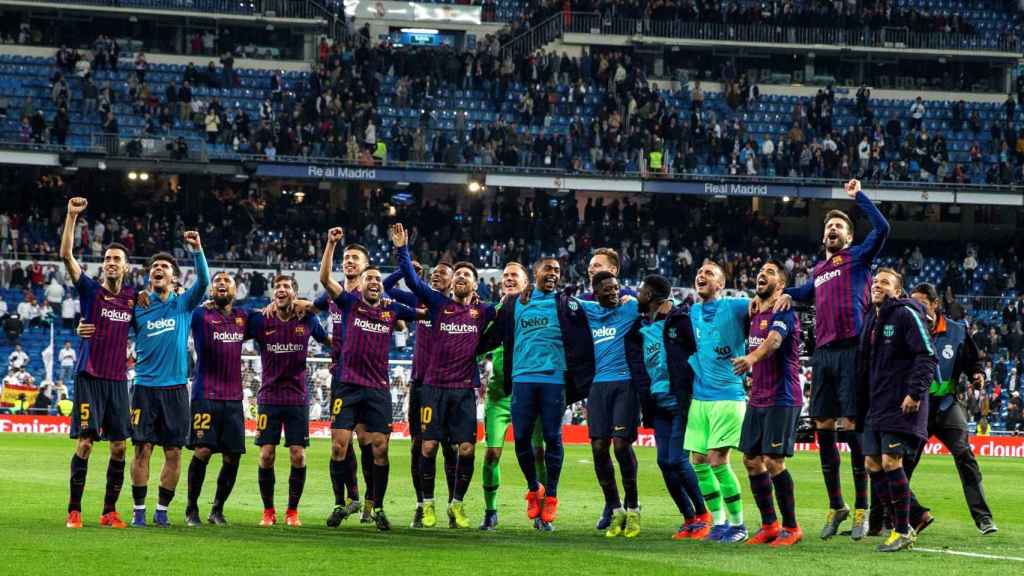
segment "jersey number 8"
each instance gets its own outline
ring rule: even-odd
[[[342,408],[343,404],[343,398],[336,398],[333,402],[331,412],[333,416],[337,416],[340,412]]]

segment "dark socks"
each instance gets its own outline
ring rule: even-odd
[[[456,454],[457,458],[456,475],[453,496],[454,500],[462,501],[465,497],[469,485],[473,477],[475,455],[463,456]]]
[[[689,500],[693,506],[695,516],[705,515],[708,512],[699,483],[696,473],[688,458],[684,458],[681,469],[679,469],[679,477],[683,487]]]
[[[782,526],[786,528],[797,528],[795,509],[794,484],[788,469],[782,472],[771,479],[774,486],[775,496],[778,507],[782,517]]]
[[[749,480],[753,496],[760,512],[762,525],[768,525],[777,522],[777,518],[772,495],[772,491],[773,485],[772,480],[768,472],[764,472],[759,474],[749,476]]]
[[[604,496],[605,506],[612,509],[616,509],[622,506],[615,477],[614,469],[610,453],[604,450],[594,450],[593,453],[595,473]]]
[[[372,463],[372,475],[374,504],[374,508],[378,510],[382,509],[387,488],[389,473],[389,464],[378,465]],[[366,450],[371,450],[368,446]]]
[[[448,492],[448,498],[450,502],[453,499],[456,489],[455,489],[459,456],[457,451],[450,444],[442,443],[441,448],[444,460],[444,470]]]
[[[202,489],[205,478],[208,463],[194,456],[192,457],[187,474],[188,475],[187,490],[187,507],[195,510],[198,506],[198,502]]]
[[[545,437],[545,462],[547,473],[546,495],[550,497],[557,497],[557,490],[564,457],[564,450],[561,435],[557,437],[551,438]]]
[[[88,460],[80,457],[76,453],[72,456],[70,468],[70,494],[68,508],[68,512],[77,511],[81,512],[81,501],[86,481],[88,464]]]
[[[424,500],[433,500],[435,495],[436,473],[436,454],[431,457],[424,457],[421,453],[419,474],[420,480],[420,491]]]
[[[103,510],[103,514],[116,510],[116,504],[123,486],[125,466],[125,460],[109,459],[106,478],[106,485]]]
[[[695,510],[690,500],[685,493],[682,482],[682,472],[678,468],[668,464],[663,465],[659,463],[663,478],[667,489],[679,512],[685,519],[690,520],[695,516]]]
[[[845,504],[843,499],[839,473],[840,457],[836,441],[836,432],[832,430],[817,430],[817,436],[822,473],[829,498],[829,507],[835,510],[843,508]]]
[[[365,492],[364,496],[367,501],[376,501],[375,495],[373,477],[373,459],[372,446],[368,445],[360,444],[360,461],[365,487]]]
[[[868,478],[865,466],[865,457],[862,450],[860,433],[847,432],[847,441],[852,454],[850,455],[855,489],[855,509],[867,509],[868,505]]]
[[[350,442],[344,462],[348,471],[345,475],[345,484],[347,495],[350,500],[357,501],[360,499],[357,477],[358,476],[357,465],[354,448]]]
[[[301,498],[303,493],[306,476],[306,466],[300,467],[291,466],[289,477],[288,510],[297,510]]]
[[[876,514],[880,518],[885,518],[887,515],[891,522],[893,516],[891,512],[891,501],[889,485],[885,472],[881,470],[869,473],[870,481],[880,509],[882,513]],[[873,512],[872,516],[876,516]]]
[[[222,511],[224,504],[230,495],[236,481],[239,468],[238,456],[231,460],[225,460],[223,464],[217,479],[217,487],[212,508],[217,511]]]
[[[636,457],[631,445],[627,445],[621,449],[616,447],[615,452],[615,456],[619,466],[623,487],[625,508],[633,510],[639,508],[638,499],[637,472],[637,462]]]
[[[132,494],[134,506],[139,507],[145,507],[145,501],[147,496],[148,490],[148,486],[144,485],[140,486],[132,485]]]
[[[885,472],[893,514],[893,526],[895,531],[901,534],[909,534],[909,518],[910,496],[909,483],[902,467]]]
[[[339,461],[331,459],[330,462],[330,475],[335,501],[335,506],[344,506],[346,494],[344,479],[345,475],[343,469],[346,465],[346,461]]]
[[[275,472],[274,468],[264,468],[260,467],[258,470],[258,479],[259,489],[264,509],[274,509],[275,476]]]
[[[421,486],[420,462],[422,457],[422,446],[421,441],[417,439],[412,442],[411,451],[411,460],[410,465],[412,481],[417,503],[421,503],[424,499]]]
[[[165,508],[169,506],[175,495],[175,491],[171,489],[168,489],[162,486],[158,486],[158,508]]]

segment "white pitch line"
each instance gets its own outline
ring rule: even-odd
[[[1000,560],[1006,560],[1024,562],[1024,558],[1019,557],[996,555],[959,551],[947,549],[932,549],[928,548],[914,547],[913,550],[923,552],[944,554],[977,558]]]

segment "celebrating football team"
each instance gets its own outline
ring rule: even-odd
[[[952,451],[970,513],[981,534],[996,532],[955,392],[959,377],[979,378],[978,353],[964,326],[942,315],[934,286],[923,283],[908,291],[896,270],[872,267],[888,236],[889,224],[854,179],[844,189],[870,221],[871,231],[856,245],[852,217],[835,209],[824,219],[823,254],[804,285],[791,286],[787,267],[769,258],[759,270],[754,298],[727,295],[723,264],[706,260],[693,281],[696,302],[687,308],[673,300],[667,278],[649,275],[635,292],[619,284],[616,251],[598,247],[590,263],[587,287],[565,286],[558,258],[542,257],[535,263],[506,262],[501,275],[501,302],[495,307],[476,295],[480,272],[469,262],[435,262],[431,270],[411,258],[404,225],[390,227],[399,269],[385,278],[360,244],[344,244],[344,230],[328,229],[319,275],[325,294],[314,303],[299,298],[294,278],[277,275],[270,304],[262,310],[240,310],[231,274],[209,272],[198,232],[185,231],[183,241],[193,256],[196,280],[185,290],[177,259],[166,251],[149,258],[147,289],[137,292],[125,284],[130,251],[119,243],[106,247],[98,280],[86,275],[71,250],[76,221],[88,206],[84,197],[69,200],[60,253],[81,298],[83,315],[71,430],[76,445],[70,468],[67,527],[82,528],[82,503],[89,460],[96,441],[110,443],[101,525],[116,528],[171,525],[168,512],[180,475],[182,448],[188,448],[186,525],[201,526],[199,499],[210,460],[219,452],[222,461],[207,522],[221,525],[246,447],[242,379],[242,342],[254,340],[262,365],[255,424],[262,526],[275,525],[275,454],[283,436],[290,463],[285,524],[298,528],[310,433],[306,367],[311,337],[331,349],[331,448],[329,469],[335,504],[325,524],[335,528],[358,511],[381,532],[392,529],[384,508],[388,485],[392,411],[388,360],[393,332],[400,323],[417,323],[408,416],[416,504],[411,528],[436,527],[437,455],[443,455],[449,527],[469,529],[471,512],[465,504],[476,466],[477,407],[483,399],[485,432],[480,530],[498,529],[499,462],[509,425],[526,492],[526,517],[538,531],[553,531],[560,504],[558,489],[564,459],[562,419],[568,405],[585,400],[594,471],[605,506],[596,526],[605,537],[636,538],[642,532],[636,442],[641,424],[653,430],[658,466],[681,522],[672,539],[784,547],[796,545],[805,537],[796,515],[794,480],[786,465],[794,451],[804,395],[800,379],[801,325],[794,304],[815,304],[813,372],[809,405],[829,504],[820,538],[834,538],[849,518],[851,540],[882,534],[878,552],[909,550],[934,519],[911,489],[911,478],[929,436],[935,435]],[[130,468],[134,509],[128,523],[115,508],[124,482],[127,439],[135,446]],[[742,500],[743,485],[732,462],[740,456],[761,524],[748,535]],[[150,460],[155,446],[164,451],[155,513],[145,513]],[[842,496],[839,443],[848,443],[855,489],[852,511]],[[132,332],[138,357],[135,384],[130,394],[126,352]],[[340,241],[344,282],[331,277]],[[197,360],[190,381],[187,358],[190,333]],[[361,505],[356,472],[361,464],[366,491]],[[483,382],[478,363],[486,358],[494,367]],[[321,325],[317,311],[330,313],[331,333]]]

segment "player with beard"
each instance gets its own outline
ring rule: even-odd
[[[217,486],[208,522],[219,525],[228,524],[222,511],[236,481],[241,455],[245,453],[245,437],[241,356],[244,341],[247,337],[250,315],[259,312],[248,312],[233,306],[236,292],[235,280],[230,273],[222,271],[214,275],[210,293],[212,301],[192,313],[191,328],[196,355],[196,363],[193,377],[191,401],[192,429],[188,447],[194,451],[188,471],[188,504],[186,510],[186,523],[191,526],[200,526],[198,505],[208,464],[213,454],[219,452],[222,456],[222,466],[216,482]]]
[[[392,242],[398,249],[399,268],[407,285],[421,302],[426,304],[430,319],[431,355],[424,376],[420,422],[423,441],[420,465],[420,485],[424,502],[422,523],[426,528],[437,524],[433,502],[438,443],[458,446],[457,470],[454,491],[447,513],[457,528],[469,528],[463,501],[474,469],[476,434],[476,389],[481,385],[474,354],[484,329],[495,316],[495,307],[479,302],[475,292],[478,280],[476,269],[467,262],[457,262],[452,266],[453,276],[449,291],[438,291],[424,283],[413,268],[407,246],[407,234],[402,224],[394,224],[390,231]]]
[[[417,311],[397,302],[385,301],[381,273],[374,267],[367,267],[363,272],[357,292],[347,292],[330,279],[330,269],[336,244],[342,239],[341,228],[331,228],[319,270],[321,282],[341,312],[345,341],[339,356],[341,363],[338,378],[340,385],[332,389],[331,409],[333,430],[339,430],[336,454],[347,455],[353,430],[359,423],[365,427],[367,438],[373,450],[372,491],[374,498],[373,520],[378,530],[387,531],[392,527],[383,510],[389,473],[388,446],[391,431],[392,411],[388,372],[388,360],[394,325],[399,320],[412,321],[417,319]],[[353,473],[345,464],[343,456],[341,461],[331,461],[336,473],[331,476],[336,494]]]
[[[684,446],[686,423],[693,392],[693,371],[689,364],[689,357],[697,350],[689,314],[684,308],[674,306],[670,296],[671,285],[667,278],[659,275],[648,275],[640,286],[637,298],[641,317],[634,324],[626,338],[626,355],[633,383],[639,392],[645,425],[654,430],[658,463],[667,489],[684,521],[672,539],[677,540],[692,539],[701,541],[709,535],[713,519],[706,507],[697,477]]]
[[[305,450],[309,443],[309,398],[306,382],[308,347],[310,336],[325,345],[330,345],[330,339],[315,315],[303,315],[294,307],[296,288],[295,280],[290,276],[278,275],[273,282],[275,312],[269,318],[262,314],[250,314],[248,332],[257,343],[262,363],[261,384],[257,396],[257,434],[255,444],[260,447],[258,474],[259,487],[264,510],[260,526],[273,526],[277,519],[274,504],[276,447],[280,442],[283,427],[291,465],[289,478],[288,501],[286,512],[286,525],[294,527],[301,526],[298,509],[306,478]]]
[[[793,455],[797,424],[802,404],[802,390],[800,384],[800,323],[793,311],[772,312],[775,301],[786,286],[786,267],[774,260],[769,260],[762,267],[757,277],[756,291],[749,331],[747,354],[732,361],[736,375],[752,373],[752,385],[744,418],[740,449],[743,453],[752,492],[762,518],[762,527],[747,544],[769,544],[774,547],[790,546],[802,540],[802,531],[796,521],[793,480],[785,465],[785,459]],[[782,518],[781,527],[772,500],[773,485]]]
[[[327,522],[329,527],[336,527],[346,518],[360,510],[357,471],[358,464],[354,456],[354,450],[350,443],[345,461],[352,470],[352,474],[345,476],[348,480],[341,493],[335,493],[335,507]],[[358,290],[360,276],[369,264],[369,255],[367,249],[360,244],[350,243],[343,247],[342,262],[342,270],[345,278],[343,286],[332,278],[328,279],[336,289],[351,292]],[[344,340],[344,330],[341,311],[326,292],[315,300],[314,305],[317,310],[327,312],[331,320],[332,332],[331,358],[332,362],[332,389],[340,385],[337,379],[340,372],[340,355]],[[359,424],[355,430],[360,449],[360,456],[366,493],[361,523],[369,523],[373,506],[372,487],[372,449],[369,445],[365,429]],[[338,451],[340,444],[340,431],[332,430],[331,473],[333,478],[339,474],[336,463],[343,460]],[[349,501],[346,506],[345,499],[347,493]],[[333,260],[329,265],[333,268]],[[332,481],[332,486],[338,484]]]
[[[837,428],[844,430],[849,445],[856,493],[851,538],[857,541],[865,536],[867,528],[865,509],[868,505],[867,477],[859,436],[854,432],[857,400],[854,393],[857,344],[867,307],[872,264],[882,249],[891,227],[875,205],[861,190],[860,181],[850,180],[844,189],[871,222],[872,228],[861,245],[853,245],[854,225],[850,217],[842,211],[832,210],[826,215],[823,239],[825,259],[816,264],[807,282],[801,286],[787,288],[775,311],[787,308],[790,300],[815,304],[815,344],[811,393],[810,415],[815,421],[821,466],[829,501],[829,511],[821,533],[821,539],[828,539],[837,534],[840,526],[851,514],[843,498],[839,473],[841,462],[837,444]]]
[[[79,294],[83,319],[97,328],[94,339],[81,340],[75,372],[75,388],[70,437],[77,440],[70,467],[68,515],[65,525],[69,528],[82,528],[81,501],[85,486],[89,460],[95,440],[110,441],[105,495],[100,525],[121,528],[127,527],[116,510],[116,503],[123,485],[125,462],[125,441],[130,432],[130,411],[127,369],[128,334],[134,311],[135,291],[124,283],[128,268],[128,249],[119,244],[111,244],[105,250],[101,267],[102,281],[98,282],[85,273],[73,253],[75,230],[78,217],[88,207],[86,198],[70,198],[60,246],[60,255],[70,278]]]
[[[916,300],[902,297],[902,277],[892,269],[880,268],[875,274],[871,289],[871,306],[864,320],[857,358],[858,425],[863,434],[864,450],[873,488],[881,505],[888,509],[894,529],[877,550],[881,552],[892,552],[913,548],[917,535],[909,523],[911,495],[908,477],[903,468],[903,459],[913,460],[920,444],[928,440],[929,388],[937,372],[938,363],[924,311]]]
[[[407,419],[411,441],[411,476],[417,502],[417,506],[410,527],[415,528],[424,528],[424,504],[421,486],[420,465],[423,448],[421,424],[422,390],[424,375],[431,357],[432,344],[435,334],[431,329],[432,322],[427,313],[427,306],[413,293],[396,287],[403,277],[401,269],[386,277],[383,283],[386,294],[395,300],[417,310],[419,315],[425,317],[417,321],[410,383]],[[454,496],[456,471],[458,456],[455,448],[448,441],[440,444],[444,462],[444,468],[450,503]],[[439,262],[432,270],[430,276],[430,288],[447,295],[451,290],[453,272],[452,265],[447,262]],[[422,275],[422,265],[412,260],[411,265],[417,277]],[[454,518],[449,517],[449,523],[454,528]]]

